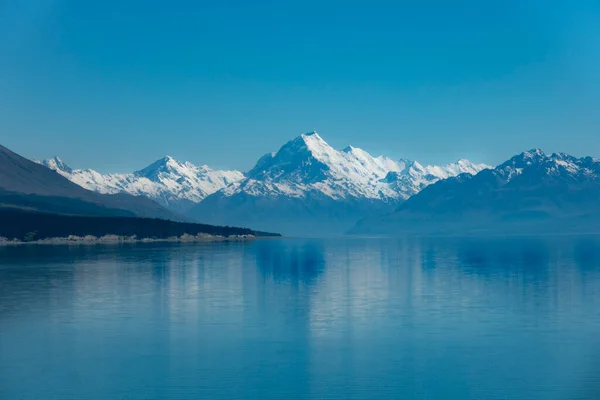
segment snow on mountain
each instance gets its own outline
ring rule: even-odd
[[[577,158],[564,153],[546,154],[538,148],[517,155],[492,169],[479,172],[475,175],[463,175],[440,181],[426,188],[403,203],[392,213],[382,216],[369,217],[359,222],[351,232],[365,234],[395,234],[411,232],[429,233],[433,232],[462,233],[469,231],[514,233],[535,232],[557,233],[598,231],[600,218],[600,160],[589,157]]]
[[[59,157],[55,157],[48,159],[38,163],[42,164],[51,169],[57,171],[63,171],[66,173],[71,173],[72,169],[65,164]]]
[[[183,213],[209,195],[233,183],[240,181],[244,176],[240,171],[233,171],[214,170],[204,165],[197,166],[188,162],[182,163],[168,156],[155,162],[144,169],[128,174],[102,174],[90,169],[72,169],[57,157],[39,162],[62,175],[73,182],[87,189],[107,194],[123,192],[148,197],[167,207]]]
[[[444,166],[437,166],[431,165],[423,166],[415,161],[406,161],[405,168],[398,172],[394,171],[389,172],[383,180],[390,185],[390,186],[401,198],[406,199],[419,192],[425,187],[434,183],[441,179],[446,179],[464,173],[473,175],[484,169],[491,168],[484,164],[475,164],[462,158],[455,163],[451,163]]]
[[[246,178],[209,196],[189,211],[188,215],[203,222],[216,224],[248,226],[263,230],[274,229],[285,234],[339,234],[350,228],[360,217],[392,211],[397,203],[415,194],[424,187],[441,179],[463,173],[474,173],[488,167],[463,160],[444,166],[426,166],[406,160],[393,160],[384,156],[374,157],[364,150],[350,146],[342,150],[333,149],[316,131],[299,136],[283,145],[276,153],[270,153],[260,158],[253,169],[246,174]]]
[[[381,212],[410,197],[436,181],[464,173],[473,174],[490,167],[483,164],[474,164],[465,159],[444,166],[422,165],[415,161],[390,159],[384,156],[374,157],[364,150],[350,146],[342,150],[333,149],[316,131],[299,136],[283,145],[277,152],[267,154],[259,159],[254,167],[245,176],[239,171],[219,171],[166,157],[139,171],[129,174],[103,174],[87,169],[71,169],[58,158],[44,160],[43,164],[85,188],[103,193],[124,192],[148,197],[173,210],[187,214],[203,222],[253,227],[262,229],[275,228],[286,220],[292,228],[298,226],[298,220],[313,219],[316,227],[327,221],[337,220],[340,229],[348,227],[364,214]]]
[[[552,177],[577,181],[584,180],[593,180],[600,179],[600,161],[591,157],[577,158],[565,153],[559,153],[547,154],[539,149],[533,149],[515,156],[494,169],[495,175],[508,182],[522,175],[524,171],[529,171],[530,179],[535,179],[545,177]]]
[[[417,162],[405,160],[395,161],[384,156],[374,157],[364,150],[350,146],[340,151],[334,149],[322,139],[316,131],[302,135],[287,143],[276,153],[271,153],[262,157],[257,164],[247,175],[247,179],[225,189],[222,194],[229,196],[242,192],[255,196],[266,195],[283,195],[295,197],[304,197],[308,191],[318,191],[333,199],[343,199],[349,197],[383,200],[392,200],[405,199],[416,193],[426,186],[439,180],[463,173],[474,174],[489,166],[482,164],[474,164],[467,160],[462,160],[443,166],[423,166]]]

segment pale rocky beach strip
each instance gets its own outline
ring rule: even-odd
[[[189,243],[212,242],[236,242],[253,240],[257,238],[255,235],[240,235],[222,236],[205,234],[193,235],[185,234],[178,237],[160,238],[139,238],[135,236],[129,236],[107,235],[100,237],[90,235],[82,236],[77,236],[71,235],[67,237],[63,237],[49,238],[31,241],[24,241],[16,239],[9,239],[4,237],[0,237],[0,246],[23,245],[30,245],[34,244],[39,245],[82,245],[105,244],[140,243],[151,243],[166,242]]]

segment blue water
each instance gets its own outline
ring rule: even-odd
[[[592,237],[531,238],[533,237],[478,239],[397,239],[263,240],[247,243],[193,244],[143,244],[119,246],[33,246],[0,248],[0,399],[453,399],[600,399],[600,239]]]

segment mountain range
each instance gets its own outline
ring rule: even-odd
[[[426,188],[402,204],[394,211],[385,215],[373,216],[363,219],[350,232],[358,234],[429,234],[486,233],[567,233],[598,232],[600,227],[600,160],[589,157],[578,158],[562,153],[545,154],[541,149],[534,149],[515,156],[494,168],[484,170],[474,175],[464,174],[438,182]]]
[[[166,156],[143,169],[129,174],[102,174],[90,169],[72,169],[59,158],[56,157],[38,162],[84,188],[104,194],[126,193],[138,196],[144,196],[178,213],[185,213],[193,206],[209,195],[227,186],[244,178],[243,174],[238,171],[226,171],[214,170],[205,165],[197,166],[188,162],[182,163],[169,156]]]
[[[33,162],[0,145],[0,208],[15,208],[26,210],[73,215],[112,216],[134,216],[166,219],[178,221],[186,219],[166,209],[144,196],[134,196],[123,193],[106,195],[91,191],[85,189],[44,166]]]
[[[474,164],[466,160],[444,166],[423,166],[418,163],[405,160],[396,161],[383,156],[375,157],[363,150],[349,146],[340,151],[332,148],[315,131],[300,136],[286,143],[275,153],[270,153],[260,158],[255,167],[246,174],[245,178],[209,196],[188,212],[189,216],[198,220],[226,225],[236,223],[262,230],[275,229],[280,232],[302,235],[325,235],[342,233],[351,228],[361,216],[381,214],[392,210],[398,204],[432,183],[462,173],[475,173],[489,166],[482,164]]]
[[[340,150],[333,149],[316,131],[292,139],[275,152],[266,154],[248,172],[216,170],[165,157],[136,172],[124,174],[103,174],[87,169],[72,169],[57,157],[34,164],[2,147],[0,153],[0,205],[84,215],[132,215],[177,220],[189,220],[218,225],[242,226],[292,235],[318,236],[347,233],[367,235],[482,233],[591,232],[600,228],[600,160],[589,157],[578,158],[564,153],[547,154],[538,149],[523,152],[494,167],[462,160],[443,166],[426,166],[404,159],[394,160],[384,156],[375,157],[363,150],[350,146]]]
[[[465,160],[443,166],[424,166],[415,161],[391,159],[383,156],[375,157],[363,150],[350,146],[342,150],[335,150],[325,142],[316,131],[299,136],[283,145],[278,151],[261,157],[253,168],[245,174],[238,171],[219,171],[166,157],[139,171],[129,174],[103,174],[87,169],[73,170],[57,157],[40,162],[44,165],[85,188],[103,193],[126,193],[145,196],[175,211],[201,222],[224,225],[251,226],[257,229],[275,230],[293,234],[341,233],[349,229],[362,217],[392,211],[393,207],[434,182],[463,173],[473,174],[490,167]]]

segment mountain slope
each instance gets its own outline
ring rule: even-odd
[[[417,163],[404,160],[395,161],[385,157],[374,157],[363,150],[349,146],[341,151],[333,149],[315,131],[298,137],[283,145],[278,152],[265,155],[259,160],[254,168],[247,173],[246,178],[215,193],[190,210],[189,215],[199,221],[222,224],[252,224],[255,228],[298,234],[325,234],[340,233],[349,228],[362,216],[385,212],[431,183],[462,172],[475,173],[488,166],[473,164],[465,160],[444,167],[430,166],[424,167]]]
[[[23,207],[44,212],[49,207],[58,212],[66,214],[72,212],[83,215],[133,215],[141,217],[146,217],[168,219],[182,219],[149,199],[124,194],[104,195],[87,190],[72,182],[48,168],[24,158],[0,145],[0,201],[3,206]]]
[[[600,161],[588,157],[576,158],[563,153],[547,155],[537,148],[515,156],[493,169],[482,171],[473,176],[465,174],[439,182],[428,187],[405,202],[394,212],[382,217],[363,220],[353,229],[352,233],[373,234],[491,232],[515,233],[542,232],[594,231],[600,229]]]
[[[458,163],[445,166],[422,166],[418,163],[405,160],[395,161],[383,156],[375,157],[361,149],[350,146],[341,151],[335,150],[324,141],[317,132],[302,135],[287,143],[277,152],[262,157],[254,168],[248,172],[246,182],[241,185],[245,187],[254,186],[253,181],[265,182],[268,190],[303,197],[307,191],[316,190],[333,199],[341,199],[351,197],[381,200],[392,200],[405,199],[417,192],[423,187],[436,181],[464,172],[475,173],[488,166],[482,164],[476,165],[462,159]],[[236,185],[225,190],[230,193],[236,191]],[[401,180],[405,175],[413,179]]]
[[[170,209],[179,212],[184,212],[203,199],[216,191],[242,179],[244,175],[238,171],[226,171],[214,170],[206,166],[196,166],[190,163],[182,163],[168,156],[157,161],[145,168],[130,174],[102,174],[90,169],[72,169],[57,157],[40,162],[44,165],[84,188],[106,194],[125,193],[138,196],[145,196]]]

